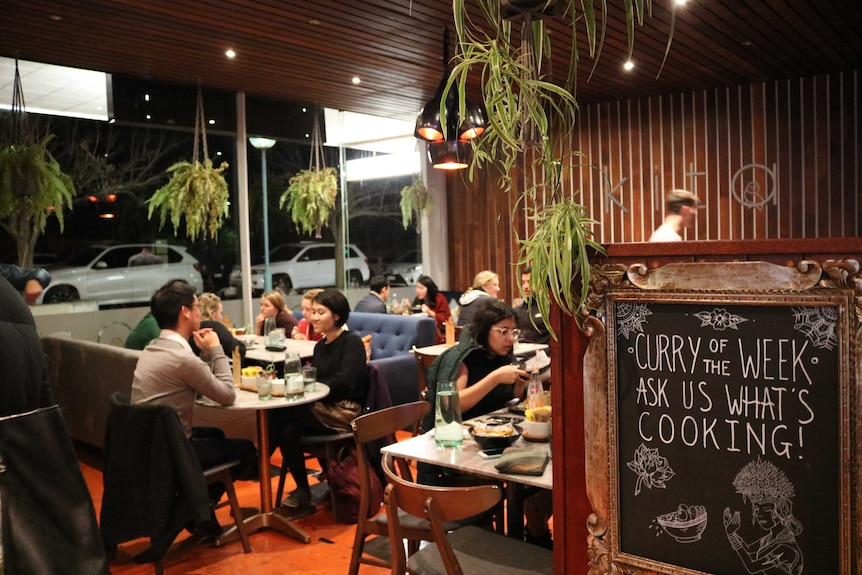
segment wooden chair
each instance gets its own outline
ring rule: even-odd
[[[402,575],[407,572],[413,575],[425,575],[445,572],[449,575],[500,573],[518,575],[553,574],[553,555],[551,551],[474,526],[466,526],[448,534],[443,521],[456,521],[481,513],[499,504],[503,492],[497,485],[484,485],[465,487],[437,487],[417,484],[397,474],[392,456],[388,454],[383,457],[383,466],[388,482],[385,492],[385,501],[392,555],[392,575]],[[412,515],[426,517],[429,521],[434,543],[407,557],[400,543],[404,532],[398,516],[402,510]]]
[[[435,355],[421,353],[414,345],[413,352],[417,367],[419,390],[419,396],[420,400],[427,401],[427,391],[426,372],[437,356]],[[413,428],[413,436],[418,435],[420,431],[421,420],[416,422]]]
[[[355,442],[360,481],[360,511],[356,529],[349,571],[349,575],[357,575],[361,563],[387,568],[391,566],[390,562],[377,558],[363,555],[366,538],[370,536],[388,536],[389,532],[385,514],[379,514],[375,517],[367,518],[378,510],[368,509],[372,503],[370,495],[370,474],[377,472],[369,462],[369,456],[379,455],[380,447],[396,442],[396,432],[411,427],[428,413],[430,405],[426,400],[399,405],[360,416],[353,421],[353,435]],[[408,548],[411,553],[417,551],[419,540],[431,540],[430,528],[426,520],[404,514],[400,519],[401,533],[408,541]],[[398,465],[398,473],[403,477],[412,478],[412,473],[407,462],[401,459],[396,459],[394,465]]]

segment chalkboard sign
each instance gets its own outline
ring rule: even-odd
[[[845,572],[848,541],[848,380],[848,297],[840,294],[791,296],[642,294],[611,294],[607,308],[611,478],[611,499],[617,555],[630,564],[662,572],[737,575],[760,573],[767,575],[837,574]]]

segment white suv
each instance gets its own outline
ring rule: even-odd
[[[158,244],[125,244],[116,246],[94,245],[76,253],[56,267],[48,270],[52,278],[51,282],[44,290],[37,303],[55,303],[79,300],[95,300],[101,305],[109,305],[135,303],[148,303],[156,290],[171,279],[183,279],[195,286],[198,293],[204,288],[198,260],[191,256],[183,246]],[[130,258],[142,253],[142,248],[148,248],[152,251],[141,265],[130,264]]]
[[[301,242],[280,245],[270,251],[270,269],[273,287],[287,294],[293,289],[301,290],[335,285],[335,243],[323,243]],[[347,248],[347,258],[345,264],[350,284],[362,284],[369,282],[370,274],[367,258],[356,246],[351,244]],[[254,294],[262,292],[264,288],[264,275],[263,262],[253,263],[251,282]],[[231,274],[230,285],[241,289],[241,276],[240,269],[237,265]]]

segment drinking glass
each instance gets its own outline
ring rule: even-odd
[[[265,401],[271,399],[272,384],[272,380],[268,377],[264,376],[257,377],[257,391],[259,399]]]
[[[316,367],[310,366],[304,366],[302,369],[302,374],[305,391],[306,393],[310,393],[315,391],[316,387],[316,380],[317,376],[316,371]]]
[[[435,425],[435,440],[438,448],[460,448],[463,440],[462,423],[462,416],[460,408],[460,400],[456,382],[450,381],[438,382],[436,394]]]

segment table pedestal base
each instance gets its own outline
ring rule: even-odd
[[[276,509],[268,513],[258,512],[245,518],[243,523],[249,535],[265,529],[270,529],[294,538],[304,543],[310,543],[311,539],[310,535],[296,525],[291,519],[280,514]],[[224,545],[239,539],[239,533],[235,524],[228,529],[214,542],[218,546]]]

